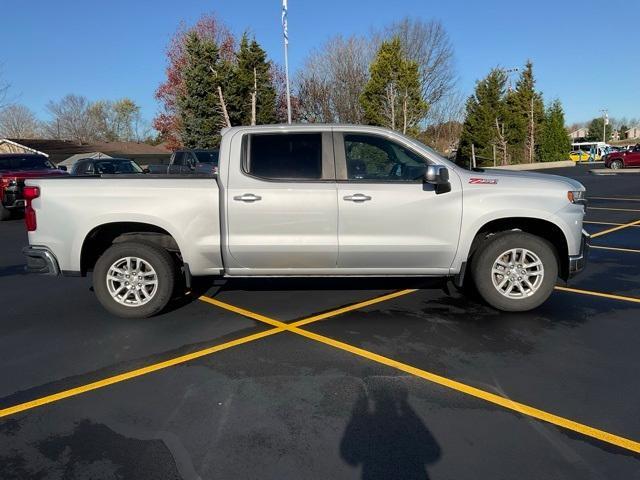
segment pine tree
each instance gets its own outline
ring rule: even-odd
[[[251,42],[245,33],[240,41],[240,48],[237,54],[237,63],[233,70],[233,78],[229,86],[227,95],[230,119],[233,125],[250,125],[252,121],[252,97],[255,93],[255,116],[256,124],[268,124],[276,122],[276,92],[271,74],[271,65],[267,58],[266,52],[262,49],[254,38]]]
[[[504,99],[507,78],[503,70],[495,68],[491,71],[488,76],[477,82],[474,94],[466,102],[466,114],[462,130],[457,158],[467,160],[471,158],[471,144],[475,146],[476,157],[484,157],[485,162],[493,157],[494,147],[496,149],[501,163],[507,163],[508,159],[504,141],[501,137],[504,133],[504,118],[505,114]],[[484,162],[478,160],[478,165]]]
[[[417,124],[425,117],[428,110],[428,106],[423,97],[418,63],[408,59],[401,46],[401,41],[397,37],[391,40],[383,41],[370,67],[370,77],[360,97],[360,102],[363,109],[365,121],[369,124],[388,127],[406,133],[417,134]]]
[[[604,123],[604,119],[601,117],[597,117],[592,120],[589,125],[588,132],[586,139],[588,141],[607,141],[611,138],[612,128],[609,122],[605,127]],[[603,133],[605,134],[603,139]]]
[[[565,128],[564,114],[562,106],[559,100],[555,100],[547,108],[545,112],[544,123],[540,140],[540,157],[541,161],[556,161],[567,160],[571,147],[571,141]]]
[[[535,161],[535,154],[537,139],[541,131],[544,120],[544,105],[541,94],[535,90],[535,82],[532,62],[528,61],[517,82],[515,90],[508,92],[506,96],[506,116],[505,120],[507,140],[514,163],[527,163]]]
[[[211,40],[199,37],[197,33],[193,32],[188,35],[185,46],[186,50],[186,62],[182,72],[184,84],[177,100],[177,104],[181,122],[181,135],[184,146],[190,148],[210,148],[219,145],[220,139],[220,129],[223,123],[219,99],[217,93],[217,88],[220,82],[219,73],[221,64],[217,45]]]

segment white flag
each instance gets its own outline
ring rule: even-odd
[[[287,12],[288,8],[287,6],[288,0],[283,0],[282,5],[282,25],[285,45],[288,45],[288,33]]]

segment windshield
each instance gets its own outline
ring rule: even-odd
[[[8,157],[0,158],[0,171],[5,170],[26,170],[49,169],[53,169],[53,166],[46,157],[40,156],[12,156]]]
[[[143,173],[142,169],[135,162],[131,161],[114,161],[104,160],[102,161],[98,161],[94,163],[94,169],[96,173],[103,174],[118,174],[139,173]]]
[[[218,162],[219,151],[196,151],[195,154],[199,163],[215,164],[219,163]]]

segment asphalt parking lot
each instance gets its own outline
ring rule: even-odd
[[[568,287],[560,285],[546,304],[529,313],[502,314],[435,281],[346,279],[208,281],[198,286],[189,300],[150,320],[126,320],[112,317],[101,308],[90,289],[90,278],[54,278],[23,275],[21,249],[27,239],[21,219],[0,224],[0,479],[159,479],[236,478],[627,479],[640,478],[639,355],[640,331],[640,175],[592,176],[584,166],[549,172],[575,177],[587,186],[590,200],[586,228],[594,237],[589,266]]]

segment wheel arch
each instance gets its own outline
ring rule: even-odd
[[[153,224],[142,222],[121,222],[115,221],[102,224],[94,227],[86,235],[82,244],[80,256],[80,270],[82,275],[86,275],[87,272],[92,271],[98,259],[111,245],[128,241],[138,241],[144,243],[151,243],[160,246],[176,256],[178,260],[182,262],[182,253],[178,244],[173,235],[163,228]]]
[[[482,243],[495,234],[510,231],[522,231],[542,238],[546,240],[554,247],[558,263],[558,274],[562,279],[567,280],[569,276],[569,264],[568,241],[566,236],[560,227],[551,221],[539,218],[525,217],[511,217],[507,218],[500,218],[491,220],[485,223],[477,230],[471,243],[467,257],[467,266],[470,263],[473,256],[478,250]]]

